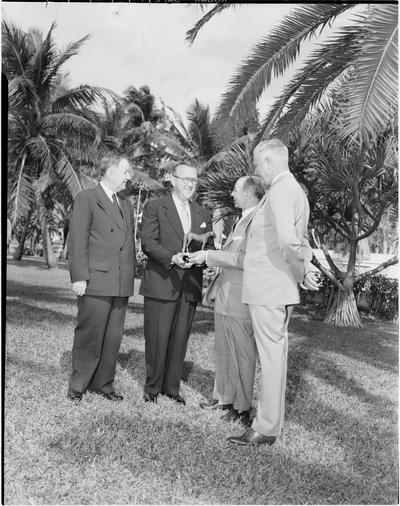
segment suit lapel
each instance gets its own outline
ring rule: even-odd
[[[166,199],[166,201],[164,205],[165,209],[165,213],[171,224],[173,228],[179,237],[183,242],[184,233],[180,218],[174,202],[171,196]]]
[[[115,215],[115,212],[112,204],[100,184],[96,187],[97,193],[97,203],[100,208],[111,218],[118,227],[118,228],[122,230],[120,221],[119,221]]]
[[[202,222],[202,215],[201,213],[192,202],[189,206],[190,207],[191,217],[191,231],[195,232],[195,230],[200,229],[200,226]]]

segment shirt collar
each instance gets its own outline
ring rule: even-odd
[[[279,179],[283,176],[289,173],[290,175],[290,171],[288,170],[286,170],[280,173],[276,176],[275,177],[272,181],[270,186],[271,186]]]
[[[250,214],[257,206],[253,206],[244,210],[242,210],[242,218]]]
[[[189,201],[184,202],[184,201],[177,196],[173,191],[172,194],[171,194],[175,204],[177,207],[178,208],[180,206],[184,206],[189,205]]]
[[[111,201],[112,203],[113,199],[113,196],[115,192],[114,192],[102,181],[100,181],[100,184],[105,192],[107,196]]]

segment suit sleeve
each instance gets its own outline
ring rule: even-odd
[[[89,280],[89,233],[92,216],[89,198],[85,192],[80,192],[75,199],[70,219],[70,224],[67,243],[68,245],[68,253],[71,278],[71,282]]]
[[[238,251],[232,252],[216,250],[214,251],[207,251],[207,265],[210,266],[225,268],[239,270],[243,270],[243,263],[245,251],[244,248],[241,247]]]
[[[297,282],[301,283],[306,273],[303,242],[303,238],[297,236],[295,225],[296,203],[296,194],[294,190],[282,186],[274,188],[270,193],[270,207],[275,225],[277,240],[280,250],[284,259],[288,265]]]
[[[142,237],[141,239],[143,252],[149,257],[158,263],[166,269],[170,266],[172,257],[175,253],[171,252],[160,243],[160,225],[157,210],[152,202],[148,201],[144,207],[142,219]]]

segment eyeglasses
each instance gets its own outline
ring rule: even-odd
[[[191,178],[181,177],[174,175],[173,176],[173,177],[182,181],[186,184],[196,185],[198,181],[196,178]]]

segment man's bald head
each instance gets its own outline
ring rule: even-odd
[[[267,185],[270,185],[274,178],[280,173],[288,170],[288,148],[280,139],[274,138],[272,139],[260,142],[254,149],[253,154],[253,160],[255,168],[255,174],[260,176]]]

